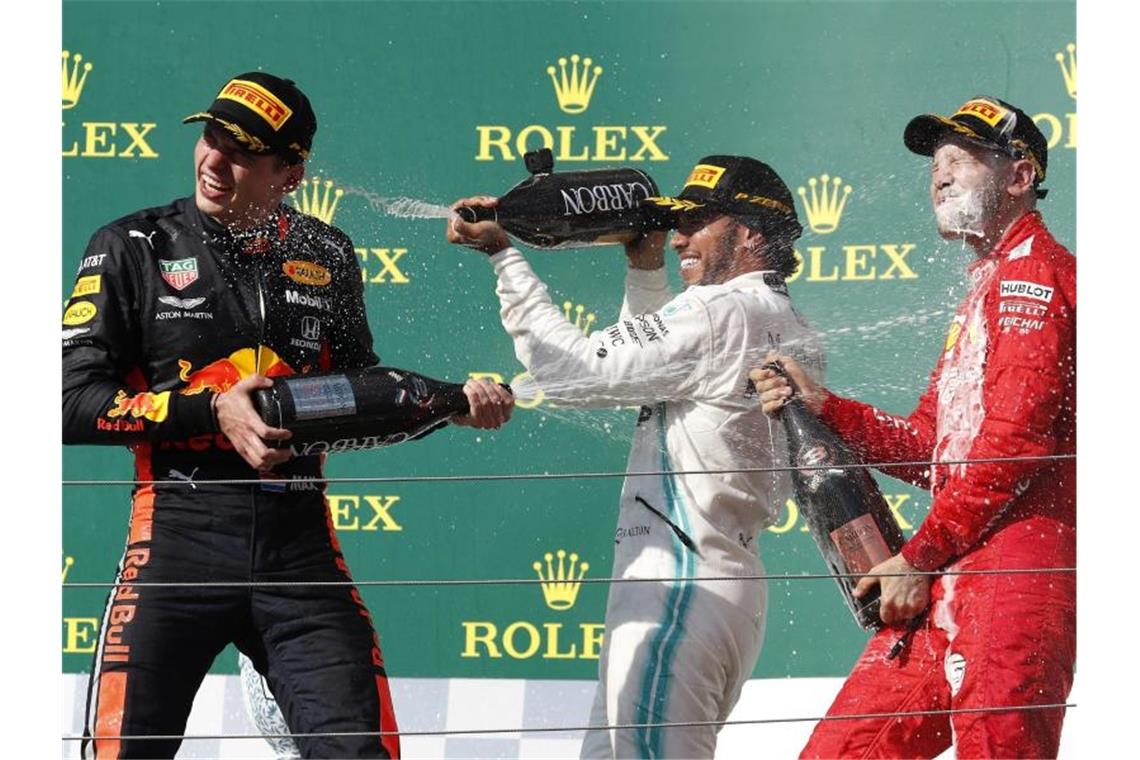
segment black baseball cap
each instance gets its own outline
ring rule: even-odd
[[[293,81],[262,72],[249,72],[233,77],[223,86],[211,106],[205,111],[192,114],[182,122],[212,121],[220,125],[247,151],[257,154],[277,154],[294,164],[308,158],[317,124],[310,102]]]
[[[949,117],[928,113],[913,118],[904,129],[904,143],[909,150],[920,155],[932,156],[939,141],[949,134],[955,134],[977,144],[1000,151],[1013,158],[1024,158],[1032,163],[1036,174],[1034,184],[1038,198],[1044,198],[1048,191],[1037,186],[1046,179],[1048,141],[1033,121],[1024,111],[1002,100],[987,96],[977,96],[968,101]]]
[[[790,190],[776,172],[767,164],[746,156],[712,155],[701,158],[688,177],[680,193],[675,197],[657,196],[644,199],[642,205],[656,226],[665,229],[675,229],[683,215],[710,209],[738,218],[743,222],[757,221],[790,241],[799,237],[803,229],[798,219]]]

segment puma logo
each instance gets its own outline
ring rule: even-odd
[[[128,231],[129,237],[145,239],[153,252],[154,248],[152,240],[153,235],[157,233],[157,230],[153,231],[149,236],[137,230],[132,229]]]

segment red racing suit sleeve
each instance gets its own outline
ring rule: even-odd
[[[1061,264],[1039,256],[1003,260],[986,293],[985,318],[988,338],[983,380],[984,413],[966,459],[980,459],[1049,456],[1057,452],[1056,424],[1067,388],[1075,382],[1076,330],[1075,266],[1067,251]],[[936,570],[970,550],[983,537],[990,526],[1051,462],[1041,460],[981,463],[960,467],[938,467],[931,511],[901,553],[918,570]]]
[[[931,375],[928,387],[914,411],[906,417],[891,415],[869,404],[841,397],[827,392],[821,413],[821,419],[867,463],[892,462],[929,462],[933,453],[936,437],[937,391],[938,366]],[[930,483],[928,465],[882,468],[883,473],[927,489]]]
[[[134,245],[113,227],[104,227],[93,236],[85,253],[62,319],[62,435],[64,444],[127,444],[149,440],[181,439],[217,430],[211,406],[212,393],[187,396],[169,390],[154,392],[147,388],[139,367],[142,338],[138,306],[142,292],[142,276]]]

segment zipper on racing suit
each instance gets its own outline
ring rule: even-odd
[[[639,495],[635,495],[635,500],[644,506],[668,525],[680,541],[690,550],[695,554],[701,556],[694,541],[677,525],[667,516],[662,512],[648,503],[646,500]]]

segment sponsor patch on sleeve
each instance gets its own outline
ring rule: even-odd
[[[96,274],[78,278],[76,282],[70,298],[75,298],[97,294],[101,292],[101,275]]]
[[[65,312],[62,319],[63,324],[69,326],[75,326],[84,324],[92,320],[97,313],[97,307],[91,301],[80,301],[71,304]]]

